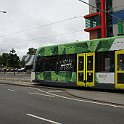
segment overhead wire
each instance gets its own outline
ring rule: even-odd
[[[1,35],[0,37],[5,37],[13,35],[24,32],[37,29],[40,28],[52,25],[64,22],[76,19],[83,17],[81,14],[80,16],[76,16],[66,19],[65,19],[58,21],[46,24],[35,27],[27,29],[22,30],[8,34],[4,35]],[[32,40],[26,40],[28,41],[40,39],[46,39],[44,38],[54,37],[58,36],[65,35],[78,32],[82,31],[84,30],[78,30],[80,31],[75,31],[67,33],[57,34],[52,35],[44,36],[40,38],[30,39]]]
[[[3,35],[0,36],[0,37],[4,38],[2,37],[5,37],[17,34],[24,32],[31,31],[29,30],[34,30],[40,28],[52,25],[59,23],[66,22],[64,21],[69,21],[75,19],[83,17],[82,14],[81,16],[77,16],[66,19],[65,19],[58,21],[46,24],[35,27],[27,29],[25,29],[15,32],[9,34]],[[99,9],[99,8],[82,0],[79,0],[79,1],[84,3],[94,8]],[[112,14],[108,13],[110,15],[118,19],[123,20],[117,16],[116,16]],[[109,12],[107,11],[100,9],[100,11]],[[117,7],[116,6],[116,8],[117,8]]]
[[[84,30],[76,30],[78,31],[67,32],[58,34],[48,35],[42,37],[29,40],[28,41],[41,39],[45,39],[53,37],[56,37],[64,35],[72,34],[77,33],[82,31]]]
[[[82,30],[75,30],[77,31],[67,32],[58,34],[48,35],[37,38],[26,40],[25,40],[21,42],[33,41],[41,39],[46,39],[54,37],[56,37],[64,35],[72,34],[84,31]],[[12,40],[11,38],[10,40]]]
[[[82,16],[77,16],[66,19],[65,19],[58,21],[46,24],[42,25],[32,28],[22,30],[8,34],[4,35],[1,35],[0,37],[3,37],[1,38],[13,35],[20,33],[25,32],[32,30],[33,30],[44,27],[56,24],[68,21],[80,18],[83,16],[81,15]]]

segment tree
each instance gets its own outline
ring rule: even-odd
[[[3,67],[7,67],[8,65],[9,54],[7,53],[3,53],[1,58],[1,62],[3,66]]]
[[[16,52],[13,47],[11,51],[10,49],[10,53],[12,54],[15,54]]]
[[[0,55],[0,68],[2,68],[2,55]]]
[[[21,68],[25,66],[25,61],[22,57],[22,59],[19,64],[19,65]]]
[[[19,68],[19,64],[20,60],[19,56],[17,56],[16,52],[13,48],[12,50],[10,50],[8,62],[8,66],[11,67],[15,68]]]
[[[37,49],[33,48],[29,48],[27,54],[31,55],[35,55]]]

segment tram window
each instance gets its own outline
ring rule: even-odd
[[[93,56],[87,56],[87,70],[93,70]]]
[[[56,56],[52,56],[48,57],[44,57],[44,71],[56,71],[57,67],[57,62],[58,60]]]
[[[93,73],[87,73],[87,82],[93,82]]]
[[[100,52],[96,53],[96,55],[95,60],[96,58],[95,63],[96,61],[95,66],[96,72],[114,72],[114,62],[115,64],[114,59],[115,61],[114,56],[114,52],[113,51],[111,52]]]
[[[105,71],[109,71],[110,69],[110,58],[105,58]]]
[[[60,57],[59,55],[58,66],[58,71],[76,71],[76,55],[61,55]]]
[[[118,54],[118,70],[124,70],[124,54]]]
[[[80,70],[84,70],[84,57],[82,56],[79,57],[78,68]]]
[[[84,73],[79,73],[78,76],[78,81],[84,82]]]
[[[124,84],[124,73],[118,73],[117,75],[118,79],[117,77],[117,83],[120,84]]]
[[[35,59],[34,70],[37,72],[42,72],[43,70],[43,57],[38,57]]]

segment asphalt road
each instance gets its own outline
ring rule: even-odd
[[[35,88],[16,86],[6,85],[2,85],[1,83],[0,88],[0,124],[61,124],[112,124],[123,124],[124,122],[124,107],[120,106],[114,106],[107,104],[90,101],[87,101],[73,97],[63,91],[59,90]]]

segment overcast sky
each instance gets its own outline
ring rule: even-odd
[[[14,48],[19,56],[21,56],[25,55],[28,49],[28,48],[32,47],[37,48],[43,46],[57,44],[71,42],[73,42],[77,40],[85,40],[89,39],[88,33],[84,32],[83,29],[85,28],[85,24],[83,16],[87,14],[88,14],[88,6],[82,3],[77,0],[0,0],[0,10],[4,10],[8,12],[6,14],[0,13],[0,55],[4,52],[8,52],[11,50],[10,49]],[[30,30],[29,29],[41,26],[47,24],[66,19],[82,15],[82,17],[61,23],[56,24]],[[76,31],[80,31],[80,32],[57,36],[56,38],[51,35],[55,35],[65,33],[75,32]],[[16,33],[15,32],[21,31],[23,30],[27,30],[29,31],[24,31],[20,33]],[[45,36],[51,36],[53,37],[47,37]],[[15,33],[16,34],[11,35],[13,34],[11,33]],[[88,2],[88,0],[84,1]]]

